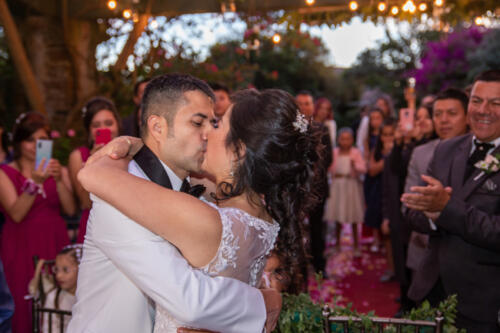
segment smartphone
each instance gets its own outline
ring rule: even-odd
[[[36,158],[35,167],[37,170],[43,158],[45,160],[43,168],[44,169],[46,168],[49,161],[52,157],[53,140],[37,140],[36,143]]]
[[[108,128],[98,128],[96,132],[96,139],[95,143],[98,144],[106,144],[111,141],[111,130]]]
[[[406,132],[413,130],[414,126],[414,109],[410,108],[404,108],[400,110],[400,120],[401,128]]]

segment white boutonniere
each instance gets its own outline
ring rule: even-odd
[[[488,154],[484,160],[477,162],[474,166],[479,169],[482,170],[480,174],[475,177],[474,180],[475,181],[482,177],[485,173],[488,174],[499,171],[500,169],[500,154],[495,154],[495,156]]]

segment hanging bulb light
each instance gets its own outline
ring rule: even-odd
[[[435,0],[434,3],[436,6],[440,7],[444,5],[444,0]]]
[[[158,28],[158,23],[156,19],[153,19],[150,23],[150,27],[151,29],[155,29]]]
[[[405,13],[406,12],[414,13],[416,9],[416,7],[412,0],[407,0],[402,7],[402,9]]]
[[[139,14],[135,12],[133,12],[132,17],[133,22],[136,23],[139,21]]]
[[[427,9],[427,4],[425,3],[420,3],[418,7],[418,9],[422,12],[426,11]]]
[[[275,44],[279,44],[281,40],[281,38],[280,34],[276,33],[275,33],[272,38],[273,43]]]
[[[117,2],[114,0],[109,0],[107,3],[108,8],[111,10],[112,10],[116,9],[117,5]]]
[[[357,10],[359,6],[357,2],[358,1],[350,1],[349,4],[349,8],[351,11],[355,11]]]
[[[314,4],[315,2],[315,0],[305,0],[305,3],[310,6]]]
[[[476,25],[478,25],[479,26],[484,24],[484,20],[483,19],[481,16],[477,16],[474,21]]]
[[[380,2],[377,7],[380,12],[384,12],[387,8],[387,4],[384,2]]]
[[[393,15],[397,15],[399,12],[399,8],[397,6],[393,6],[391,9],[391,14]]]
[[[122,14],[125,19],[129,19],[131,18],[133,13],[132,14],[132,10],[128,9],[125,9]]]

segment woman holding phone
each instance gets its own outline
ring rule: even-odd
[[[34,273],[33,256],[38,256],[45,259],[54,259],[57,254],[69,241],[65,223],[60,214],[61,208],[67,215],[73,215],[76,209],[68,173],[56,159],[42,159],[37,168],[35,164],[37,153],[37,140],[48,140],[50,131],[45,116],[35,112],[21,114],[17,119],[13,132],[13,140],[14,161],[8,164],[0,165],[0,209],[6,218],[2,233],[0,245],[0,255],[4,265],[6,280],[15,302],[15,311],[12,321],[13,332],[31,332],[31,304],[23,298],[27,293],[28,284]]]
[[[81,185],[77,179],[77,175],[90,155],[98,150],[112,139],[118,136],[120,131],[120,122],[118,113],[114,104],[110,99],[103,97],[94,97],[88,101],[82,110],[83,124],[88,136],[88,145],[79,147],[72,152],[69,157],[69,169],[71,181],[76,193],[82,211],[76,243],[83,243],[91,204],[89,194]]]

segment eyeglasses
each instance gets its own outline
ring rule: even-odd
[[[78,268],[66,267],[58,267],[54,266],[52,267],[52,271],[55,275],[56,274],[60,272],[66,274],[70,273],[76,270]]]

